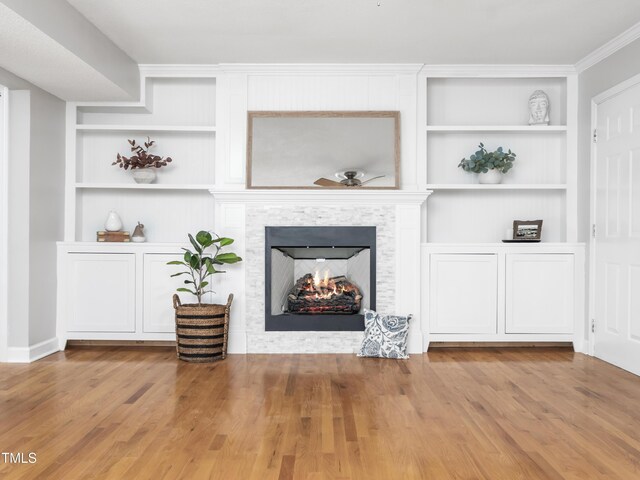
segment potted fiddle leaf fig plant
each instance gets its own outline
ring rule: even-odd
[[[494,152],[488,152],[483,143],[479,143],[479,149],[467,159],[463,158],[457,166],[468,172],[479,173],[478,181],[482,184],[500,184],[504,174],[508,172],[513,166],[515,160],[516,154],[509,149],[506,153],[502,147],[498,147]]]
[[[176,339],[177,355],[179,359],[192,362],[209,362],[226,358],[230,306],[234,295],[230,294],[225,305],[203,303],[203,296],[212,291],[210,287],[211,276],[226,272],[218,268],[222,265],[239,263],[243,259],[232,252],[223,252],[224,248],[232,244],[234,240],[227,237],[222,237],[203,230],[194,235],[187,234],[193,249],[183,248],[184,252],[183,259],[168,262],[168,264],[184,267],[182,271],[175,273],[172,277],[186,276],[183,287],[178,288],[177,291],[191,294],[197,298],[197,303],[182,304],[178,295],[174,293],[173,300],[176,318]]]

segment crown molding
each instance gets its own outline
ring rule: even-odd
[[[488,78],[495,77],[564,77],[577,73],[574,65],[546,65],[524,64],[520,65],[498,64],[444,64],[440,65],[424,65],[419,72],[419,76],[432,77],[484,77]]]
[[[297,64],[237,64],[220,64],[220,68],[225,72],[232,73],[239,73],[263,75],[281,75],[285,74],[298,75],[342,75],[346,74],[357,75],[416,75],[424,65],[422,64],[316,64],[311,63],[307,64],[303,63]]]
[[[639,38],[640,38],[640,22],[639,22],[592,52],[587,55],[575,64],[576,72],[581,73],[610,56]]]
[[[213,64],[140,64],[139,67],[141,77],[210,77],[215,76],[221,73],[221,69],[219,65]]]
[[[346,204],[353,205],[422,205],[433,191],[373,190],[360,190],[356,191],[339,189],[329,189],[315,188],[308,190],[235,190],[211,189],[210,192],[217,203],[255,204],[268,205],[342,205]]]

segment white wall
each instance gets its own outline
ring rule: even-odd
[[[29,344],[33,345],[56,336],[56,241],[63,239],[64,223],[65,121],[65,103],[39,89],[31,90],[31,122],[29,188],[29,293],[30,315]]]
[[[28,90],[10,91],[9,100],[9,174],[8,229],[9,233],[8,250],[9,255],[8,270],[8,347],[26,347],[30,344],[28,338],[29,316],[29,248],[29,195],[30,121],[30,94]]]
[[[640,73],[640,39],[635,41],[583,72],[579,76],[579,107],[578,146],[578,242],[588,242],[591,234],[590,219],[590,187],[591,183],[590,170],[590,152],[592,139],[591,122],[591,101],[593,97],[626,80]],[[589,271],[587,267],[587,278],[585,284],[589,286]],[[585,330],[585,340],[588,336],[587,324]],[[589,251],[585,258],[589,260]],[[588,305],[588,293],[585,297]]]

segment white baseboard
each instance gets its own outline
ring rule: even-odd
[[[8,347],[7,362],[10,363],[30,363],[57,352],[60,351],[59,346],[59,341],[57,336],[29,347]]]

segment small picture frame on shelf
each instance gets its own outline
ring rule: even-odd
[[[541,239],[541,235],[543,220],[513,220],[513,241],[530,242],[539,242]]]

